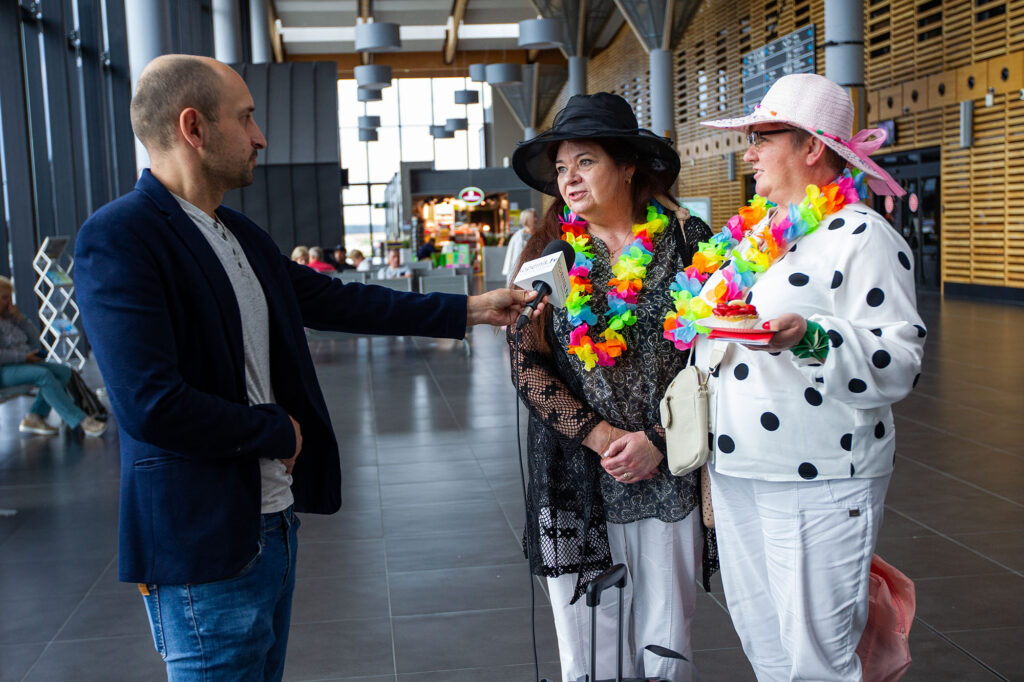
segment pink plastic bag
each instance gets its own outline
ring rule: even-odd
[[[900,679],[910,666],[909,634],[916,608],[916,598],[914,584],[909,578],[874,554],[870,568],[869,599],[869,612],[866,626],[856,651],[862,662],[863,678],[864,682],[894,682]]]

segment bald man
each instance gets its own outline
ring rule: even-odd
[[[152,159],[133,191],[98,210],[82,227],[76,243],[76,278],[83,321],[107,387],[119,428],[121,455],[119,578],[137,584],[148,611],[156,648],[166,662],[168,679],[280,680],[283,674],[294,584],[298,521],[293,512],[334,513],[341,505],[338,448],[305,339],[304,327],[359,333],[462,338],[468,324],[512,324],[531,295],[503,290],[475,297],[400,293],[381,287],[343,283],[288,261],[264,231],[240,213],[220,205],[226,191],[251,184],[258,151],[268,144],[253,118],[254,102],[243,80],[227,65],[202,57],[170,55],[153,60],[141,75],[131,105],[131,124]]]

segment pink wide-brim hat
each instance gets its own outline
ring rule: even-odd
[[[767,123],[777,123],[804,130],[816,137],[842,157],[849,164],[867,173],[869,186],[875,194],[902,196],[907,192],[887,172],[870,159],[870,155],[885,142],[887,135],[883,129],[865,129],[850,137],[854,119],[854,108],[848,93],[841,86],[817,74],[793,74],[777,79],[751,114],[743,117],[701,122],[705,126],[722,129],[747,130],[750,126]]]

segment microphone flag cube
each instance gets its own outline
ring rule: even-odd
[[[571,287],[563,253],[553,253],[524,263],[517,274],[514,284],[527,290],[533,290],[536,282],[545,282],[550,289],[549,304],[560,308],[564,307],[566,299],[571,291]]]

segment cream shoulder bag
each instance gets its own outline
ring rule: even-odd
[[[708,372],[703,374],[695,363],[696,344],[690,349],[689,364],[681,370],[669,385],[660,404],[661,423],[665,430],[668,468],[674,476],[683,476],[701,467],[707,462],[710,452],[708,438],[709,428],[708,379],[724,358],[725,345],[717,342],[712,348]]]

